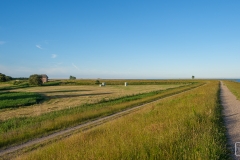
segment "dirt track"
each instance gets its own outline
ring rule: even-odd
[[[237,152],[239,156],[236,156],[235,153],[235,144],[236,142],[240,142],[240,101],[236,99],[236,98],[223,83],[222,81],[221,84],[221,101],[224,108],[223,112],[224,116],[225,125],[227,129],[228,143],[229,149],[231,150],[232,154],[231,154],[233,159],[238,159],[240,160],[240,143],[239,146],[238,144],[239,148]]]

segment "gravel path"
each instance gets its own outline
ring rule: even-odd
[[[228,142],[229,148],[232,152],[232,158],[238,160],[240,160],[240,105],[240,101],[236,99],[235,94],[234,96],[222,81],[221,84],[221,92],[220,97],[221,95],[221,100],[224,110],[223,108],[223,113],[224,117],[225,125],[227,129]],[[239,156],[236,156],[235,153],[235,143],[238,142],[239,142],[239,148],[236,153],[239,155]]]

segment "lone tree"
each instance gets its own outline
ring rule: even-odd
[[[196,78],[194,77],[196,76],[192,76],[192,79]]]
[[[29,84],[31,85],[35,85],[39,86],[43,84],[42,80],[41,77],[42,79],[41,75],[33,74],[35,75],[30,75],[29,80]]]
[[[95,84],[99,85],[97,84],[100,84],[100,82],[101,81],[97,80],[96,79]]]
[[[70,80],[75,80],[77,78],[75,77],[70,75],[70,79],[69,77]]]

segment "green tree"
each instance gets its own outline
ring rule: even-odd
[[[42,79],[41,75],[33,74],[35,75],[31,75],[29,78],[29,84],[31,85],[35,85],[39,86],[43,84],[42,80],[41,77]]]
[[[96,79],[95,84],[100,84],[100,82],[101,81],[97,80]]]
[[[194,77],[196,76],[192,76],[192,79],[196,78]]]
[[[70,79],[69,77],[70,80],[75,80],[77,78],[75,77],[70,75]]]
[[[7,76],[5,77],[7,82],[8,81],[9,81],[13,79],[11,76]]]
[[[0,82],[5,82],[6,80],[6,75],[1,73],[0,74]]]

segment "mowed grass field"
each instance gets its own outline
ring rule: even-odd
[[[106,100],[113,99],[129,95],[133,95],[141,93],[145,93],[153,91],[161,90],[165,90],[169,88],[173,88],[178,87],[184,84],[177,84],[173,85],[130,85],[126,87],[122,85],[108,85],[104,87],[100,87],[97,85],[60,86],[37,87],[9,90],[12,92],[24,92],[39,93],[46,99],[39,104],[37,104],[30,106],[23,106],[16,108],[4,109],[0,109],[0,120],[6,120],[15,117],[37,116],[46,113],[64,109],[75,107],[80,105],[87,104],[97,103],[101,101]],[[14,99],[15,101],[18,99]]]
[[[36,160],[51,159],[97,159],[101,160],[124,159],[165,159],[169,160],[176,159],[229,159],[226,147],[226,141],[225,130],[221,115],[221,108],[219,96],[219,81],[211,81],[205,85],[184,93],[171,97],[162,100],[153,104],[148,105],[142,109],[136,112],[104,124],[87,131],[73,135],[60,141],[55,142],[33,151],[19,156],[15,159],[32,159]]]
[[[5,148],[9,146],[18,144],[62,130],[98,118],[113,114],[132,107],[136,106],[159,99],[165,97],[188,90],[203,84],[203,81],[198,83],[189,83],[189,85],[184,84],[172,85],[146,85],[130,86],[126,87],[122,86],[108,86],[104,87],[94,86],[56,86],[54,91],[52,87],[33,87],[15,90],[9,90],[16,92],[24,91],[24,93],[28,93],[27,91],[32,91],[30,93],[40,93],[40,91],[45,94],[49,94],[45,102],[39,105],[27,106],[16,108],[2,109],[1,114],[6,116],[6,119],[1,120],[0,131],[0,148]],[[39,109],[42,104],[47,103],[45,107],[49,107],[48,104],[52,99],[48,97],[53,93],[52,97],[57,97],[52,100],[62,100],[62,103],[66,105],[66,100],[69,98],[80,98],[80,103],[76,106],[66,106],[63,109],[47,111],[42,111],[38,114],[35,114]],[[96,97],[99,99],[94,103],[85,103],[81,105],[81,100],[92,99],[87,96]],[[21,112],[25,114],[19,114],[20,111],[31,110],[32,108],[32,114],[26,114],[26,112]],[[107,97],[98,97],[98,95],[102,95],[106,96],[106,92],[110,93],[110,90],[112,94],[107,94]],[[63,99],[59,98],[59,94],[62,94]],[[64,95],[69,93],[73,95]],[[81,93],[83,92],[89,92],[87,93]],[[12,115],[8,114],[12,112]]]

